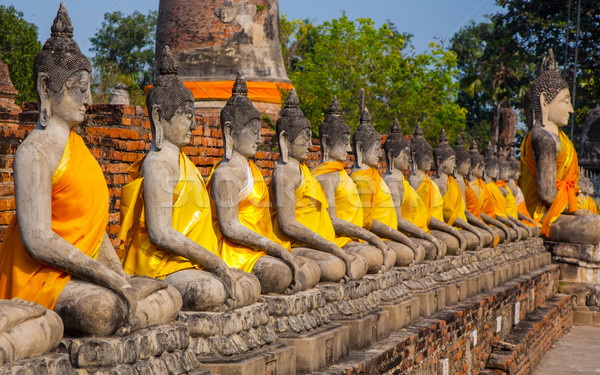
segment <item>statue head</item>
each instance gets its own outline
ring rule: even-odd
[[[281,111],[280,116],[276,123],[276,131],[279,143],[280,154],[283,162],[287,163],[289,156],[302,162],[306,160],[308,156],[308,150],[312,147],[311,136],[311,125],[309,120],[304,116],[302,111],[299,106],[299,101],[295,89],[291,88],[283,110]]]
[[[591,196],[594,194],[594,186],[593,182],[589,177],[589,173],[584,168],[580,167],[580,178],[578,184],[580,188],[581,193]]]
[[[484,151],[483,155],[485,166],[485,175],[493,180],[494,180],[498,177],[499,167],[498,160],[494,153],[492,143],[488,141],[488,145]]]
[[[479,150],[477,142],[473,140],[469,151],[471,162],[471,166],[470,175],[477,178],[481,178],[483,176],[485,165],[484,159]]]
[[[570,95],[567,82],[561,76],[558,70],[552,49],[550,49],[547,56],[543,59],[539,75],[534,81],[525,96],[525,105],[526,122],[529,129],[535,126],[544,126],[549,122],[561,127],[568,123],[569,116],[573,111]]]
[[[34,63],[34,80],[36,84],[39,109],[39,122],[43,127],[47,126],[50,118],[54,117],[64,123],[68,124],[71,128],[84,120],[87,107],[92,104],[91,93],[91,80],[90,75],[92,68],[90,62],[81,52],[76,42],[73,38],[73,28],[64,3],[62,1],[51,29],[51,36],[45,43],[42,49],[36,56]]]
[[[411,142],[411,156],[413,164],[413,167],[421,171],[428,172],[431,168],[433,162],[432,149],[431,145],[427,141],[424,137],[424,132],[419,123],[416,128],[414,133],[414,137]]]
[[[154,147],[160,150],[166,142],[178,147],[189,144],[192,130],[196,128],[194,112],[194,97],[190,90],[184,86],[177,74],[177,65],[168,46],[165,46],[157,58],[159,60],[158,73],[154,80],[153,85],[147,93],[146,99],[150,121]]]
[[[443,129],[440,135],[438,144],[434,150],[434,159],[438,176],[440,173],[444,173],[448,175],[453,175],[456,165],[456,155],[454,151],[449,144],[447,136],[445,130]]]
[[[347,153],[351,150],[350,143],[351,139],[350,134],[350,127],[344,121],[341,112],[340,105],[335,95],[326,113],[325,119],[319,128],[319,134],[322,156],[322,161],[326,162],[330,160],[337,161],[345,161],[347,158]]]
[[[516,181],[519,179],[520,175],[520,161],[516,159],[514,151],[515,150],[511,148],[509,151],[509,155],[508,155],[507,159],[510,165],[511,165],[512,171],[511,179],[515,180]]]
[[[463,176],[468,176],[471,165],[471,160],[469,152],[464,146],[462,137],[459,134],[456,139],[454,150],[456,158],[456,169],[457,173]]]
[[[395,118],[393,123],[389,130],[389,134],[384,144],[384,149],[385,157],[388,168],[390,171],[394,168],[404,171],[408,171],[410,167],[410,143],[402,133],[401,127],[397,119]]]
[[[381,158],[381,136],[375,129],[371,121],[371,118],[368,110],[365,106],[361,112],[360,119],[360,123],[358,127],[355,131],[352,137],[352,144],[354,149],[355,159],[358,165],[364,163],[371,167],[377,167],[378,163]]]
[[[513,173],[513,169],[508,159],[502,156],[497,156],[498,162],[498,170],[499,168],[498,176],[498,180],[505,181],[509,181],[511,178]]]
[[[235,150],[245,157],[250,157],[255,155],[260,139],[260,131],[261,125],[259,112],[254,106],[247,96],[248,92],[247,86],[241,72],[239,72],[234,83],[232,90],[232,95],[223,108],[220,115],[221,126],[224,139],[225,153],[224,157],[229,160],[232,156],[233,150]]]

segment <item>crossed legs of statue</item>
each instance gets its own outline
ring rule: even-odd
[[[567,215],[560,215],[551,226],[548,239],[552,241],[596,245],[600,244],[600,216],[596,215],[583,216]]]
[[[66,335],[75,336],[106,336],[114,334],[125,322],[127,307],[124,301],[112,291],[102,286],[78,279],[72,278],[59,295],[54,309],[62,319],[64,323]],[[137,308],[134,320],[131,324],[131,331],[157,324],[171,321],[175,319],[182,306],[182,300],[178,291],[172,286],[163,281],[144,277],[132,277],[128,279],[138,298]]]
[[[342,248],[348,253],[351,254],[355,254],[361,256],[366,260],[368,265],[367,269],[367,273],[378,273],[381,268],[383,264],[383,255],[381,250],[375,247],[365,243],[360,243],[355,241],[351,241]]]
[[[164,280],[176,288],[182,296],[183,304],[182,310],[191,311],[223,311],[227,310],[226,301],[226,291],[224,286],[220,279],[215,275],[206,271],[194,269],[187,269],[179,271],[167,276]],[[231,269],[236,285],[235,289],[236,295],[233,296],[236,302],[236,307],[243,307],[257,302],[261,291],[260,283],[256,277],[239,269]]]
[[[419,254],[419,258],[415,258],[415,263],[419,263],[426,259],[433,259],[436,257],[438,250],[434,243],[430,241],[423,239],[411,237],[411,240],[416,243],[421,245],[424,250],[423,254]],[[441,257],[445,256],[445,251],[444,253]]]
[[[431,234],[438,239],[446,244],[447,249],[446,254],[449,255],[456,255],[460,253],[460,245],[458,239],[452,235],[448,234],[448,233],[436,230],[431,230]],[[426,259],[431,260],[435,258],[431,257],[430,259],[430,254],[428,254]]]
[[[305,247],[292,247],[292,253],[299,256],[310,259],[316,262],[320,269],[320,282],[339,282],[346,274],[346,264],[339,258],[329,253]],[[352,259],[352,279],[359,279],[366,274],[367,270],[368,264],[365,258],[357,254],[348,254]]]
[[[471,251],[476,250],[479,246],[479,238],[473,233],[469,231],[461,229],[459,229],[460,234],[465,238],[466,242],[466,249],[467,251]]]
[[[279,259],[269,255],[264,255],[257,260],[252,270],[252,274],[259,279],[261,287],[261,294],[282,294],[290,285],[292,281],[292,272],[289,266]],[[299,274],[297,275],[298,291],[302,291],[307,290],[313,287],[319,282],[320,276],[320,269],[316,262],[307,258],[294,255],[294,259],[298,267]]]

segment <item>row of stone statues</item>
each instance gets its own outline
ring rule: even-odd
[[[40,112],[37,126],[18,148],[14,161],[17,214],[6,233],[0,251],[0,298],[18,298],[36,303],[58,313],[63,323],[50,314],[42,314],[39,306],[18,300],[0,305],[0,347],[7,341],[21,353],[32,352],[30,346],[47,347],[52,344],[14,339],[14,330],[27,321],[45,316],[44,324],[64,324],[65,333],[73,336],[121,334],[174,319],[181,309],[196,311],[225,311],[256,303],[261,293],[294,293],[312,288],[319,282],[342,282],[391,269],[497,244],[532,237],[541,233],[552,239],[599,242],[598,217],[572,207],[578,183],[566,159],[576,158],[564,138],[554,138],[537,124],[525,139],[522,153],[525,169],[513,158],[497,158],[489,147],[482,156],[474,143],[468,152],[459,137],[452,149],[444,133],[434,151],[418,126],[411,142],[407,140],[396,120],[383,146],[388,169],[382,178],[377,169],[381,155],[381,135],[374,129],[367,108],[361,111],[359,128],[351,135],[335,96],[319,129],[322,163],[311,171],[304,164],[312,144],[310,123],[303,115],[294,89],[290,92],[277,124],[280,158],[269,188],[252,160],[260,141],[260,114],[247,97],[247,86],[240,75],[220,116],[225,151],[206,182],[180,147],[189,143],[192,131],[196,128],[193,96],[177,77],[177,66],[167,47],[159,58],[158,73],[146,99],[153,137],[150,152],[129,168],[133,181],[122,188],[120,237],[125,253],[119,260],[105,231],[108,221],[108,190],[101,168],[73,128],[83,121],[90,102],[90,64],[72,38],[73,30],[63,2],[52,27],[52,34],[34,61]],[[550,89],[540,86],[538,94],[544,126],[560,117],[565,89],[550,99]],[[351,150],[354,154],[354,165],[349,175],[343,166]],[[559,158],[546,155],[549,146],[558,151]],[[564,162],[568,171],[557,170],[552,163]],[[532,200],[534,183],[539,200]],[[516,186],[520,174],[526,185]],[[430,177],[433,162],[438,173]],[[3,360],[20,357],[12,353]],[[530,147],[538,156],[530,156]]]

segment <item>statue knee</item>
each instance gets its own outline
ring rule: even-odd
[[[319,265],[320,271],[320,282],[336,282],[342,279],[346,273],[346,265],[344,261],[335,256],[328,254],[330,255],[326,261]]]
[[[402,244],[396,243],[389,243],[388,246],[395,252],[396,256],[396,260],[395,265],[398,266],[403,267],[407,266],[411,264],[415,258],[415,253],[409,247]]]
[[[119,296],[107,289],[90,294],[68,300],[56,311],[63,321],[66,336],[107,336],[111,335],[124,324],[126,316],[126,306]]]
[[[360,255],[367,261],[368,265],[367,273],[377,273],[380,269],[383,264],[383,255],[381,250],[370,245],[363,244],[350,248],[349,252],[354,252]]]
[[[185,291],[182,295],[183,305],[183,310],[200,311],[217,311],[222,308],[226,300],[226,292],[223,284],[218,277],[211,274],[209,276],[189,282]]]
[[[421,258],[421,254],[420,253],[418,258],[417,256],[415,260],[418,263],[425,259],[431,260],[436,258],[437,252],[437,248],[434,243],[433,243],[429,241],[422,241],[419,243],[423,246],[424,252]]]
[[[270,293],[280,294],[284,292],[290,285],[292,281],[292,274],[290,268],[280,260],[276,258],[268,256],[263,256],[257,261],[252,270],[252,274],[256,276],[260,282],[261,290],[261,294],[272,294]]]
[[[307,290],[315,286],[319,281],[321,277],[321,272],[318,264],[313,260],[308,258],[300,257],[295,257],[299,265],[299,272],[300,274],[297,281],[301,286],[301,290]]]
[[[463,230],[460,231],[460,232],[466,240],[467,244],[466,246],[466,250],[472,251],[477,249],[479,245],[479,240],[477,236],[471,232]]]
[[[236,287],[236,300],[238,304],[238,307],[248,306],[257,302],[260,296],[261,290],[261,286],[260,282],[256,276],[238,269],[232,269],[232,272],[237,273],[239,277]]]

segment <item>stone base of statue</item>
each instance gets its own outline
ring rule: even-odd
[[[337,361],[346,356],[349,350],[349,329],[342,325],[331,322],[329,313],[326,307],[327,302],[323,291],[318,289],[312,289],[291,295],[262,295],[260,301],[267,305],[269,316],[269,327],[273,329],[280,341],[291,347],[295,347],[296,361],[296,371],[303,373],[316,371]]]
[[[32,375],[44,374],[51,375],[74,375],[78,373],[76,371],[71,365],[68,355],[64,354],[53,353],[40,356],[24,359],[18,361],[7,363],[1,366],[0,367],[0,375],[11,375],[15,374]]]
[[[106,373],[131,374],[144,374],[148,373],[161,374],[173,373],[180,374],[199,374],[200,363],[194,354],[189,350],[190,338],[187,326],[182,323],[175,322],[168,324],[154,326],[136,331],[126,336],[116,337],[64,338],[56,351],[66,354],[78,374],[102,374]]]
[[[574,321],[578,324],[600,326],[600,245],[588,245],[564,243],[545,241],[545,245],[552,254],[552,260],[559,265],[560,271],[560,292],[566,294],[574,296],[573,302],[574,306]]]
[[[369,275],[365,276],[376,280],[379,286],[377,293],[381,309],[387,312],[388,316],[388,323],[390,331],[399,329],[415,320],[418,316],[419,306],[419,299],[411,295],[408,288],[406,287],[403,273],[397,270],[395,270],[375,275]]]

